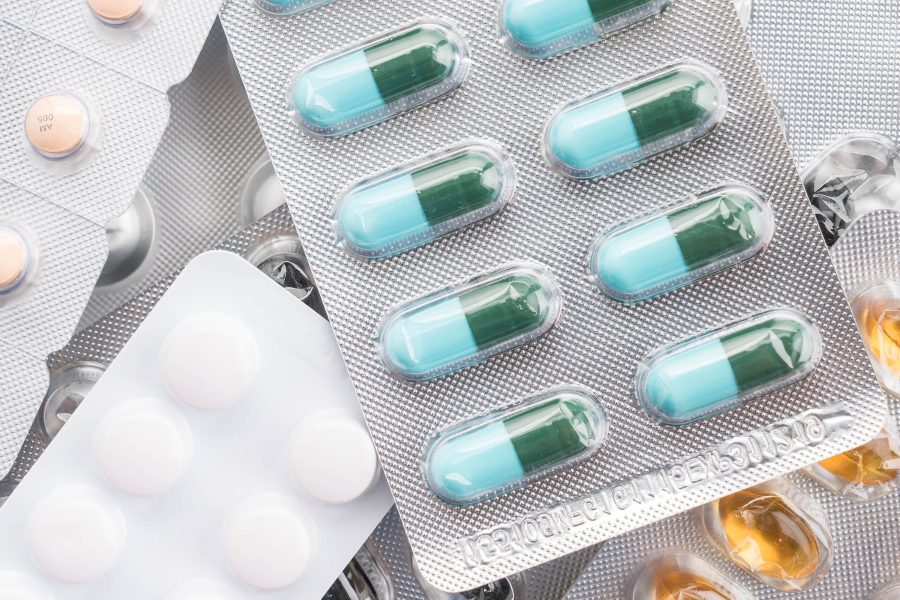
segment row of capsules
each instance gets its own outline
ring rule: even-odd
[[[67,0],[58,2],[0,3],[0,41],[7,51],[0,58],[0,131],[7,143],[0,159],[0,338],[0,367],[12,376],[3,383],[4,428],[11,433],[0,446],[0,475],[11,465],[48,385],[45,357],[71,338],[103,267],[108,247],[105,226],[130,205],[169,119],[167,89],[187,76],[217,14],[215,0],[187,4],[149,0]]]
[[[363,260],[387,259],[501,212],[514,195],[516,168],[502,148],[488,140],[467,140],[352,184],[338,198],[333,216],[336,241],[349,253]],[[608,176],[711,133],[725,117],[728,94],[718,74],[704,64],[683,61],[565,104],[550,119],[543,130],[543,155],[550,168],[567,177],[590,180]],[[396,307],[383,321],[378,338],[385,368],[405,381],[420,382],[444,376],[541,337],[551,329],[562,311],[562,294],[552,274],[542,265],[514,263]],[[773,235],[775,222],[769,205],[757,190],[731,182],[654,213],[617,225],[599,236],[589,253],[587,269],[596,286],[611,299],[628,303],[646,300],[734,266],[763,252]],[[470,62],[464,37],[451,22],[429,17],[311,61],[300,69],[287,91],[289,111],[304,132],[327,138],[347,135],[455,91],[465,79]],[[799,381],[814,369],[822,353],[822,340],[813,322],[793,309],[774,309],[661,349],[642,361],[636,382],[639,401],[649,415],[665,425],[682,425],[715,415]],[[578,385],[547,389],[508,410],[461,423],[435,436],[424,457],[424,477],[434,493],[448,503],[462,505],[482,501],[591,456],[603,444],[607,428],[606,415],[593,393]],[[506,0],[500,11],[501,42],[524,58],[545,58],[577,48],[664,11],[671,0],[600,2],[589,0]],[[260,2],[268,12],[293,13],[323,4],[319,2]]]

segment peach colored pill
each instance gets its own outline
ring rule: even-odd
[[[26,136],[36,151],[49,158],[61,158],[72,154],[82,146],[87,138],[90,126],[90,119],[87,109],[83,103],[73,96],[62,94],[55,94],[41,97],[33,103],[26,114],[25,125]]]
[[[113,24],[123,24],[133,19],[141,10],[144,4],[144,0],[86,0],[89,7],[98,18],[106,22]]]
[[[29,258],[28,250],[25,240],[15,230],[0,226],[0,292],[9,291],[23,279],[28,268]]]

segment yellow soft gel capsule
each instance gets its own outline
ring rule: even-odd
[[[649,558],[640,564],[632,578],[626,600],[752,600],[753,596],[739,584],[698,556],[685,552],[675,550]]]
[[[897,489],[900,482],[900,445],[893,424],[889,423],[874,439],[858,447],[831,457],[809,467],[807,473],[839,494],[858,501],[871,501],[882,497]]]
[[[875,283],[854,297],[851,303],[856,320],[867,348],[870,354],[876,370],[884,386],[896,394],[900,394],[900,283],[889,281]]]

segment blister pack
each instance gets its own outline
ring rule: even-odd
[[[229,252],[209,252],[197,258],[186,267],[115,359],[82,405],[5,504],[0,520],[5,539],[0,580],[20,585],[24,597],[85,598],[105,597],[194,598],[211,593],[230,598],[319,598],[391,505],[390,495],[327,321],[241,258]]]
[[[471,589],[858,445],[878,433],[885,407],[732,2],[676,0],[661,13],[634,23],[644,10],[611,15],[589,2],[573,2],[558,19],[544,19],[541,2],[465,3],[448,0],[340,2],[291,17],[270,16],[249,0],[228,0],[219,14],[307,253],[379,452],[421,573],[435,586],[449,590]],[[501,147],[516,170],[516,198],[461,229],[459,218],[493,206],[506,189],[505,161],[485,154],[456,161],[441,150],[473,139]],[[524,40],[567,51],[549,60],[522,57],[498,39],[503,28]],[[592,275],[587,254],[593,245],[603,257]],[[580,36],[592,19],[604,40]],[[361,247],[385,259],[359,258]],[[620,26],[606,38],[613,15]]]
[[[6,0],[0,3],[0,74],[0,130],[6,143],[0,154],[0,185],[4,199],[0,211],[0,338],[13,354],[29,354],[40,362],[72,336],[108,253],[104,225],[129,207],[169,119],[168,87],[186,77],[216,16],[216,0],[188,3],[148,0],[110,2],[103,0],[40,1],[26,5]],[[41,395],[33,391],[24,375],[20,394],[3,396],[4,410],[22,417],[3,420],[3,439],[10,442],[0,450],[0,473],[6,474],[24,437]]]

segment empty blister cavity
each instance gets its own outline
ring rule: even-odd
[[[424,380],[435,378],[479,363],[488,358],[536,339],[548,332],[555,323],[561,310],[562,300],[558,285],[549,271],[539,265],[510,265],[475,277],[466,282],[411,301],[393,310],[381,326],[379,341],[381,356],[388,370],[405,379]]]
[[[787,480],[774,480],[767,483],[732,494],[708,504],[701,509],[702,524],[709,541],[736,565],[763,583],[783,591],[799,591],[811,588],[829,572],[832,558],[832,542],[826,515],[818,504]]]
[[[321,502],[332,504],[342,504],[355,500],[370,489],[381,473],[375,449],[366,427],[357,419],[343,413],[331,413],[312,416],[294,432],[290,446],[290,466],[294,479],[302,491]]]
[[[680,551],[673,552],[656,556],[642,563],[632,578],[625,596],[626,600],[753,600],[753,595],[745,588],[698,556]]]
[[[24,117],[24,132],[31,148],[41,158],[52,160],[71,159],[85,155],[96,142],[98,124],[94,122],[89,108],[85,102],[74,94],[59,92],[40,97],[31,104]]]
[[[588,44],[645,19],[660,13],[671,4],[672,0],[505,0],[501,6],[499,19],[501,41],[515,53],[527,58],[547,58]]]
[[[249,498],[234,509],[225,523],[222,542],[226,560],[236,575],[247,584],[262,590],[277,590],[287,588],[299,580],[306,570],[311,557],[316,551],[316,537],[312,524],[292,502],[277,494],[261,494]]]
[[[900,395],[900,283],[893,281],[883,281],[872,283],[852,298],[851,305],[856,320],[877,375],[885,388],[896,395]]]
[[[243,323],[224,314],[211,312],[192,316],[179,323],[166,340],[163,347],[162,366],[165,380],[170,390],[178,399],[191,406],[201,409],[221,409],[233,405],[246,395],[255,380],[260,364],[259,350],[252,334]]]
[[[812,372],[822,355],[822,342],[818,329],[808,318],[791,309],[775,309],[657,350],[643,360],[638,369],[637,382],[638,399],[645,411],[658,421],[671,425],[682,425],[730,410],[751,400],[796,383]]]
[[[900,600],[900,578],[880,587],[872,596],[871,600]]]
[[[456,89],[465,78],[469,62],[467,47],[461,34],[448,22],[430,19],[418,21],[316,60],[301,69],[291,85],[288,96],[289,109],[297,122],[306,132],[329,137],[349,134],[431,101]]]
[[[87,7],[92,17],[106,26],[118,28],[132,28],[143,24],[150,18],[159,0],[84,0]]]
[[[454,504],[471,504],[520,487],[544,475],[570,466],[594,454],[604,442],[607,429],[606,416],[597,398],[587,390],[574,386],[564,386],[545,391],[511,408],[458,424],[438,434],[430,444],[423,461],[425,478],[432,491],[444,501]]]
[[[56,580],[71,583],[83,583],[96,580],[106,573],[115,563],[125,542],[126,528],[120,509],[93,488],[87,485],[75,484],[57,488],[37,505],[28,520],[26,534],[32,556],[41,569]]]
[[[14,223],[0,219],[0,306],[2,306],[4,297],[8,297],[26,288],[35,275],[37,268],[37,249],[31,238],[22,226]]]
[[[0,571],[0,600],[54,600],[54,596],[33,578],[23,573],[11,571]]]
[[[159,494],[167,490],[177,482],[189,465],[193,450],[193,438],[189,427],[183,416],[171,406],[156,399],[145,398],[128,401],[108,414],[99,424],[93,440],[94,456],[107,479],[118,489],[129,494],[140,496]]]
[[[595,179],[613,174],[645,161],[658,154],[699,139],[710,133],[724,118],[727,107],[727,92],[718,74],[708,67],[698,63],[679,63],[566,104],[551,117],[544,131],[543,154],[548,163],[561,174],[578,179]]]
[[[891,493],[900,487],[900,441],[893,421],[889,420],[875,438],[862,445],[829,458],[820,461],[806,468],[806,473],[840,495],[853,500],[864,502],[875,500]]]
[[[515,169],[509,157],[496,144],[478,141],[453,146],[353,184],[338,200],[335,212],[335,231],[339,244],[350,253],[365,258],[382,258],[419,246],[499,212],[513,197],[515,189]]]
[[[592,279],[605,294],[617,300],[628,302],[640,301],[694,282],[699,279],[734,266],[763,251],[770,241],[774,230],[774,219],[770,208],[758,191],[746,187],[730,185],[718,188],[688,201],[615,226],[600,236],[592,248],[589,258],[589,271]]]
[[[291,15],[311,10],[330,4],[332,0],[255,0],[256,5],[262,10],[267,13],[278,16],[282,16]]]

